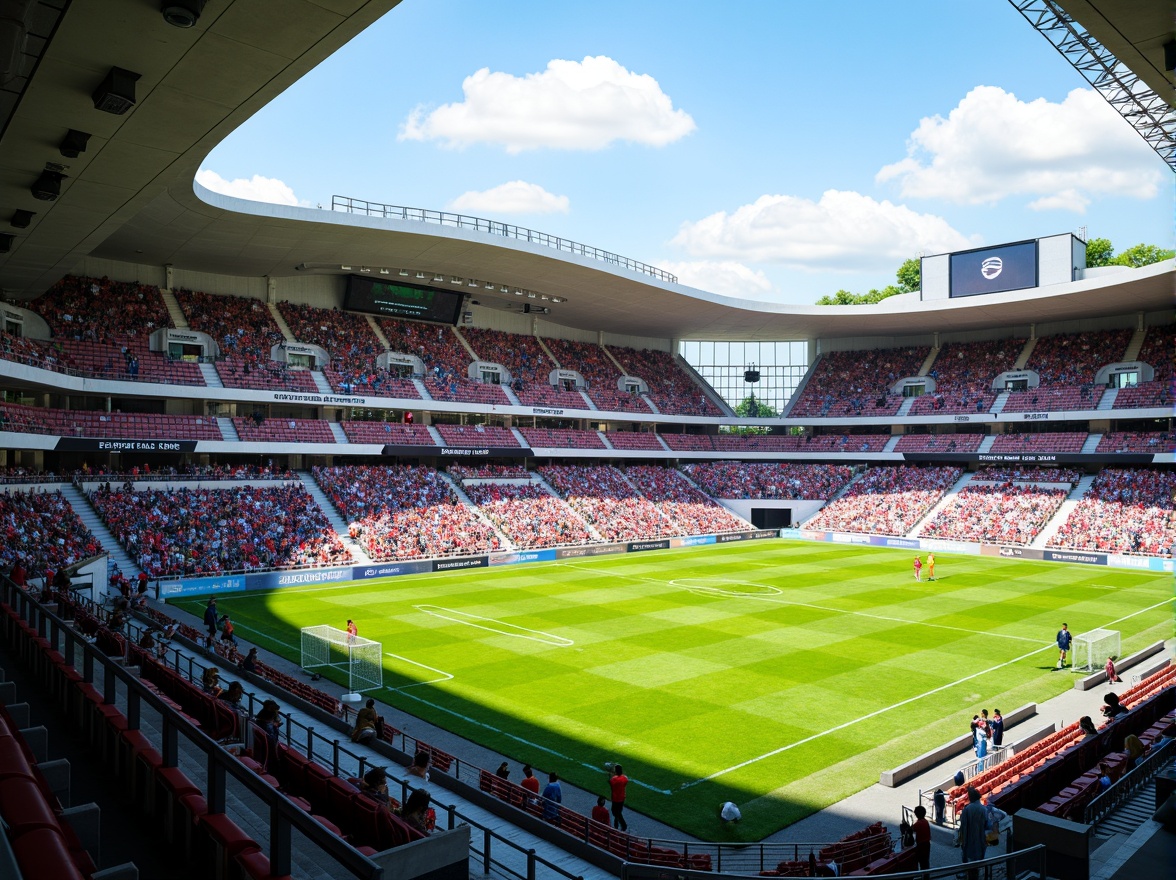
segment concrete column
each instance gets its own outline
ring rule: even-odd
[[[165,281],[164,288],[170,291],[174,289],[173,276],[174,278],[174,268],[172,264],[165,264],[164,270],[165,272]]]
[[[267,276],[266,277],[266,301],[269,303],[278,303],[277,290],[277,279]]]

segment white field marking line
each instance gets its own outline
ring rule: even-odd
[[[973,630],[965,628],[924,622],[835,608],[814,604],[773,598],[769,595],[748,593],[733,593],[710,587],[694,587],[682,585],[672,580],[670,585],[677,586],[699,595],[758,600],[780,605],[803,607],[891,622],[949,630],[984,636],[1039,643],[1038,639],[994,632]],[[768,586],[751,582],[730,582],[749,586],[764,587]]]
[[[1043,651],[1057,649],[1053,642],[1021,656],[912,697],[906,699],[810,736],[688,783],[684,783],[680,788],[685,789],[714,779],[809,742],[859,723],[973,679],[1027,659]],[[1138,615],[1158,608],[1176,600],[1167,599],[1106,624],[1102,628],[1109,627]]]
[[[500,635],[519,638],[559,647],[569,647],[575,644],[572,640],[541,631],[530,629],[493,618],[484,617],[445,607],[425,604],[412,606],[419,611],[446,620],[480,629]],[[523,632],[510,632],[471,622],[475,620],[484,621]],[[457,616],[451,618],[441,611]],[[533,635],[522,635],[527,632]]]
[[[443,677],[426,681],[416,682],[412,684],[394,688],[387,688],[390,690],[402,691],[407,688],[420,686],[452,680],[456,677],[453,674],[434,668],[394,653],[389,652],[385,652],[386,656],[392,657],[421,668],[437,673]]]

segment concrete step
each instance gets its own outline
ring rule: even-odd
[[[231,419],[226,417],[217,417],[216,421],[223,437],[224,441],[237,442],[241,441],[239,435]]]
[[[1137,328],[1128,344],[1123,356],[1123,362],[1131,362],[1137,360],[1146,336],[1146,330]]]
[[[380,342],[386,352],[391,350],[390,343],[373,315],[367,315],[366,317],[369,327]]]
[[[529,444],[526,439],[517,428],[510,428],[512,434],[520,445],[524,448],[529,448]]]
[[[1089,475],[1082,478],[1062,503],[1052,518],[1048,521],[1029,546],[1035,548],[1045,548],[1068,518],[1071,512],[1090,489],[1095,479],[1095,475]]]
[[[1024,370],[1027,364],[1037,343],[1037,338],[1035,337],[1027,340],[1025,345],[1014,364],[1012,370]]]
[[[223,383],[216,369],[214,364],[203,362],[198,364],[201,373],[204,380],[205,385],[211,388],[224,388]]]
[[[60,487],[63,495],[85,525],[99,540],[108,553],[110,562],[116,564],[126,577],[133,580],[141,571],[136,560],[115,538],[84,494],[79,488],[69,483],[61,483]]]
[[[585,403],[585,408],[595,411],[599,409],[584,390],[580,390],[579,392]]]
[[[328,425],[334,438],[336,443],[350,443],[350,441],[343,430],[341,424],[334,422],[329,422]]]
[[[428,431],[435,444],[438,446],[442,446],[446,445],[445,442],[439,432],[433,425],[428,426]]]
[[[349,524],[315,480],[310,471],[298,471],[298,476],[304,487],[321,509],[345,546],[360,565],[371,565],[373,561],[363,548],[350,534]]]
[[[564,501],[567,505],[566,499],[546,481],[538,471],[533,471],[532,476],[533,482],[540,486],[545,491],[554,497]],[[604,543],[604,538],[596,529],[593,524],[573,509],[572,509],[569,503],[568,508],[572,515],[579,519],[593,538]]]
[[[989,411],[993,414],[998,414],[1002,412],[1004,407],[1008,400],[1009,396],[1009,392],[1005,391],[998,394]]]
[[[459,483],[444,471],[438,470],[439,474],[450,486],[459,500],[473,511],[476,516],[498,536],[504,550],[511,551],[517,549],[506,534],[499,529],[490,519],[469,497]]]
[[[323,373],[318,370],[311,370],[310,374],[319,392],[326,395],[331,395],[335,393]]]
[[[160,293],[168,312],[172,325],[178,329],[190,329],[190,326],[177,300],[171,290],[161,288]]]
[[[1096,452],[1097,447],[1103,436],[1101,433],[1090,433],[1084,443],[1081,452],[1084,454],[1092,454]]]
[[[421,379],[414,377],[411,380],[422,400],[428,401],[433,399],[429,393],[425,384]]]
[[[898,417],[904,417],[908,415],[913,405],[917,399],[917,397],[908,397],[903,401],[897,414]]]
[[[893,435],[887,442],[882,452],[893,452],[898,443],[901,438],[901,435]]]
[[[503,384],[499,386],[504,392],[511,404],[517,406],[521,406],[523,405],[516,395],[512,388],[508,384]]]
[[[607,437],[604,432],[597,431],[598,435],[604,445],[607,449],[611,449],[615,448]]]
[[[926,525],[933,521],[940,512],[952,503],[959,491],[970,481],[972,474],[966,471],[944,495],[916,524],[907,534],[907,537],[918,537]]]
[[[1120,389],[1116,388],[1112,388],[1104,391],[1096,408],[1097,410],[1106,411],[1113,409],[1115,401],[1118,395]]]
[[[278,327],[287,341],[294,342],[298,341],[295,337],[287,323],[277,307],[275,303],[267,303],[268,310],[275,321]]]
[[[989,435],[983,439],[978,450],[979,453],[986,453],[990,452],[995,442],[996,436],[994,435]]]
[[[461,334],[457,327],[452,327],[450,328],[462,346],[466,351],[472,360],[479,360],[478,356],[467,339]]]
[[[641,397],[649,407],[655,414],[660,414],[660,410],[647,394],[642,394]]]
[[[928,375],[941,350],[942,349],[933,347],[929,352],[918,372],[916,376],[924,377]]]

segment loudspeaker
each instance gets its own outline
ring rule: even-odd
[[[13,243],[15,239],[15,235],[7,233],[0,233],[0,254],[6,254],[10,252]]]
[[[28,227],[31,223],[32,218],[35,216],[35,212],[19,209],[13,212],[10,223],[13,227],[23,229]]]
[[[69,158],[77,158],[86,148],[91,134],[72,129],[69,129],[59,146],[59,150],[62,156]]]
[[[60,194],[61,182],[65,176],[58,172],[45,169],[30,188],[31,194],[40,201],[55,201]]]
[[[135,105],[135,83],[141,75],[118,67],[112,67],[102,82],[92,94],[95,109],[117,115],[123,115]]]

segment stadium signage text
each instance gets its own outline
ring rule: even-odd
[[[434,564],[434,571],[442,571],[466,569],[488,566],[489,560],[487,556],[476,557],[448,560],[437,560]]]
[[[967,415],[954,415],[954,422],[971,422],[971,417]]]
[[[1036,412],[1034,413],[1027,413],[1023,414],[1023,420],[1048,420],[1051,415],[1047,412]]]
[[[286,586],[302,584],[311,584],[352,579],[352,567],[279,573],[276,580],[276,586]]]
[[[651,550],[669,549],[670,543],[668,540],[655,540],[653,541],[630,542],[628,546],[629,552],[639,552]]]
[[[419,446],[395,444],[388,444],[383,447],[382,454],[386,456],[439,456],[459,458],[525,458],[529,450],[519,447],[458,447],[436,446]]]
[[[536,415],[551,415],[556,416],[564,414],[565,410],[561,408],[546,408],[532,407],[532,413]]]
[[[308,394],[282,393],[274,393],[273,397],[274,401],[283,401],[313,403],[322,403],[356,405],[362,405],[367,401],[362,397],[354,397]]]
[[[196,450],[197,441],[159,440],[114,440],[68,437],[59,438],[54,451],[90,451],[121,452],[125,451],[144,452],[192,452]]]

